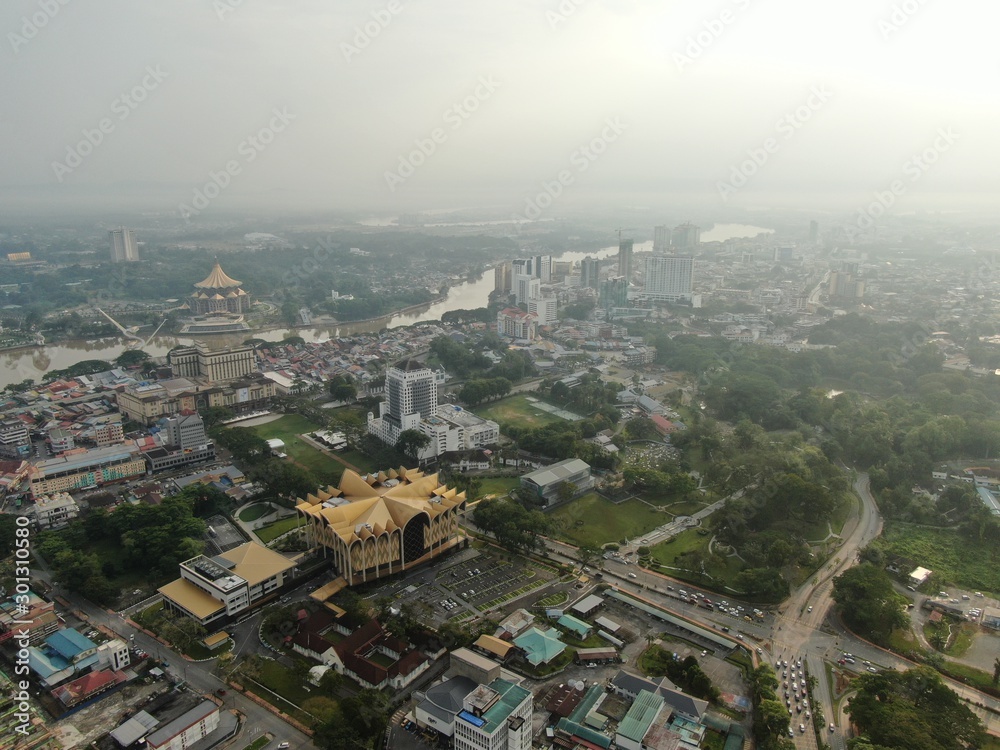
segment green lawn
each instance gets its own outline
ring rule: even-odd
[[[497,422],[503,428],[509,424],[516,424],[527,427],[539,427],[551,424],[565,422],[562,418],[548,413],[534,407],[526,395],[514,395],[475,409],[474,413],[481,417]]]
[[[344,466],[306,443],[298,437],[300,434],[313,432],[321,427],[297,414],[288,414],[275,421],[250,428],[262,439],[281,439],[285,444],[285,452],[291,460],[312,471],[322,485],[332,484],[338,485]]]
[[[259,683],[283,698],[294,707],[299,706],[311,696],[309,692],[304,689],[303,682],[294,675],[290,669],[271,659],[264,659],[259,673],[254,679]],[[261,697],[265,697],[269,702],[275,703],[274,697],[265,691]],[[250,682],[248,687],[255,688],[254,682]],[[283,710],[287,710],[287,706],[279,705]]]
[[[987,592],[1000,592],[1000,567],[991,558],[989,552],[963,538],[956,532],[944,529],[936,529],[897,522],[887,522],[883,537],[885,546],[890,552],[915,560],[922,566],[933,570],[937,580],[944,584],[954,584],[963,588]]]
[[[520,479],[517,477],[499,477],[497,478],[485,478],[481,480],[481,484],[479,496],[482,497],[491,494],[499,496],[505,495],[511,490],[520,486]]]
[[[266,544],[294,528],[298,526],[302,523],[298,516],[290,516],[269,524],[253,532],[258,536],[262,543]]]
[[[556,525],[556,536],[579,546],[589,545],[600,546],[606,543],[616,543],[625,537],[634,538],[670,521],[672,517],[656,510],[638,500],[630,500],[617,505],[594,493],[589,493],[552,511],[550,516]]]
[[[734,579],[743,567],[741,561],[734,557],[708,556],[708,546],[711,539],[711,534],[703,535],[698,533],[698,529],[688,529],[675,536],[672,541],[665,542],[651,547],[651,558],[666,566],[680,568],[685,568],[689,565],[688,560],[690,553],[698,550],[705,558],[705,571],[713,579],[707,580],[698,573],[686,570],[662,570],[665,574],[698,584],[719,586],[726,585],[732,586]]]
[[[390,468],[377,466],[374,460],[366,454],[353,449],[347,449],[336,454],[346,462],[355,466],[363,472],[369,473]]]
[[[272,506],[268,503],[257,503],[246,508],[239,513],[239,519],[244,522],[252,522],[271,512]]]

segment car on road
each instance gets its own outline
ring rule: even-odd
[[[867,671],[871,673],[877,673],[878,671],[875,667],[871,667],[871,666],[867,668]]]
[[[216,690],[216,694],[221,697],[227,695],[227,691],[221,688]]]
[[[286,741],[281,743],[277,746],[277,750],[285,750],[290,747],[290,743]]]
[[[628,575],[629,578],[633,578],[633,579],[637,578],[637,575],[635,573],[631,572],[629,572]]]
[[[805,733],[805,725],[800,723],[799,728],[800,733]]]
[[[833,723],[830,723],[829,726],[829,732],[833,733],[835,731],[835,727]]]
[[[811,613],[813,610],[813,606],[811,605],[807,608],[807,612]]]

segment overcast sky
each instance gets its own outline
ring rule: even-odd
[[[994,42],[1000,14],[997,0],[725,0],[721,2],[622,0],[391,0],[93,0],[4,0],[0,9],[1,102],[0,208],[8,217],[21,208],[138,205],[167,214],[187,205],[202,214],[251,206],[370,209],[376,213],[471,205],[524,213],[532,196],[558,192],[551,210],[598,201],[628,205],[666,204],[681,197],[719,208],[798,205],[848,211],[895,187],[894,210],[986,204],[997,196],[1000,55]],[[196,207],[198,188],[210,198]]]

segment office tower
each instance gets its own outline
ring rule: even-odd
[[[581,273],[580,288],[587,288],[598,289],[599,279],[600,260],[587,256],[581,262]]]
[[[178,415],[165,419],[163,427],[165,432],[167,445],[185,450],[197,448],[205,445],[209,442],[202,417],[197,413],[185,415]]]
[[[519,276],[532,276],[532,259],[527,259],[522,258],[520,259],[511,260],[512,278]]]
[[[632,276],[633,248],[633,240],[629,239],[622,239],[619,244],[618,263],[618,275],[623,277],[627,280],[631,280]]]
[[[665,254],[670,244],[671,233],[667,226],[664,225],[654,226],[653,248],[652,252],[655,254]]]
[[[137,243],[133,231],[122,227],[109,231],[110,247],[110,258],[113,263],[135,261],[139,260]]]
[[[513,290],[516,296],[516,304],[521,305],[527,305],[529,300],[540,298],[540,287],[541,283],[540,279],[528,274],[515,274],[513,281]]]
[[[544,326],[553,325],[558,321],[558,317],[557,313],[558,309],[557,297],[541,297],[528,300],[528,312],[536,316],[538,324]]]
[[[614,308],[621,308],[627,306],[627,300],[628,280],[623,276],[617,276],[601,282],[600,287],[600,303],[602,308],[609,313]]]
[[[479,685],[461,701],[462,710],[458,711],[453,724],[453,747],[457,750],[531,750],[533,697],[529,690],[497,677],[488,685]]]
[[[387,409],[384,417],[401,425],[407,415],[418,415],[420,419],[434,416],[437,408],[437,386],[434,373],[430,368],[415,360],[404,360],[387,370],[385,388],[387,399]]]
[[[646,269],[645,288],[643,296],[651,300],[674,302],[682,300],[691,300],[692,295],[694,260],[691,256],[665,255],[661,256],[655,255],[648,258],[646,262]]]
[[[495,291],[505,293],[509,293],[512,288],[512,266],[510,262],[503,262],[495,267],[494,271],[495,277]]]
[[[671,242],[672,246],[678,249],[694,250],[700,244],[700,228],[688,222],[677,226],[673,231]]]
[[[532,258],[533,264],[531,270],[533,275],[544,283],[548,283],[551,281],[552,269],[552,260],[551,256],[545,255],[537,255]]]

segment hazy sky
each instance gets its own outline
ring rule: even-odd
[[[964,206],[995,199],[1000,158],[996,0],[838,0],[742,0],[672,2],[637,0],[401,0],[366,2],[344,0],[3,0],[0,12],[4,149],[0,158],[0,210],[9,216],[21,208],[129,205],[178,214],[182,203],[203,215],[246,206],[360,208],[383,212],[450,206],[487,206],[512,213],[532,211],[526,200],[546,190],[553,195],[551,210],[594,202],[659,205],[683,198],[723,209],[798,203],[848,212],[892,191],[895,211],[950,200]]]

